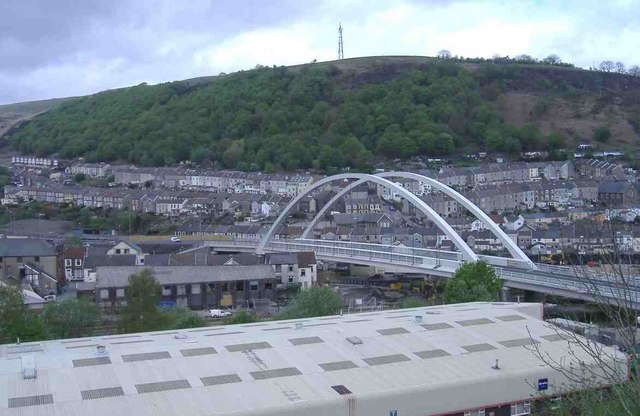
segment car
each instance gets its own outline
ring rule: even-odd
[[[55,302],[57,300],[57,296],[54,294],[50,294],[42,298],[46,301],[44,302]]]
[[[170,240],[173,242],[181,242],[181,238],[176,236],[172,236]]]
[[[210,312],[210,317],[215,318],[219,318],[228,317],[232,315],[230,311],[225,309],[212,309],[208,312]]]

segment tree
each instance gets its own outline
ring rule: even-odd
[[[614,243],[610,254],[601,254],[598,259],[603,267],[593,270],[587,267],[580,267],[580,260],[572,272],[582,284],[581,292],[591,297],[592,302],[597,306],[600,317],[606,324],[607,334],[615,343],[617,351],[599,342],[600,328],[596,326],[586,325],[582,331],[571,332],[549,324],[549,328],[562,338],[569,351],[569,356],[561,362],[551,359],[542,346],[532,343],[532,352],[550,369],[560,372],[568,382],[565,388],[569,391],[581,391],[563,398],[561,408],[554,414],[563,415],[635,416],[640,414],[640,371],[637,302],[638,285],[635,278],[636,272],[631,264],[624,261],[620,248],[616,242],[616,227],[609,223],[609,229],[602,229],[605,233],[610,235]],[[607,380],[611,387],[605,391],[592,389],[595,378]],[[581,365],[584,361],[585,354],[596,363],[595,368]],[[564,316],[576,320],[576,316]],[[611,364],[617,361],[618,365]],[[626,352],[627,356],[620,352]]]
[[[527,63],[531,63],[535,62],[535,59],[531,56],[526,54],[522,54],[517,56],[514,58],[517,62]]]
[[[45,326],[50,338],[58,339],[61,338],[71,338],[91,335],[92,330],[100,321],[100,312],[96,305],[88,300],[80,299],[72,299],[54,303],[50,303],[45,306],[42,317]]]
[[[21,287],[11,286],[0,283],[0,343],[16,342],[17,338],[22,341],[39,340],[44,338],[44,328],[40,319],[32,311],[28,310],[24,303],[22,291]]]
[[[548,65],[557,65],[562,63],[562,62],[561,58],[557,55],[555,54],[551,54],[542,60],[541,62]]]
[[[126,296],[127,304],[120,313],[118,320],[118,329],[121,333],[140,332],[162,329],[167,323],[166,315],[159,310],[158,305],[161,298],[161,288],[150,269],[145,269],[142,271],[131,275],[128,280],[129,284],[126,290]]]
[[[444,291],[444,297],[445,303],[458,303],[480,301],[485,301],[489,302],[498,300],[502,289],[502,281],[497,277],[493,268],[484,261],[480,261],[473,263],[466,263],[459,267],[455,274],[446,284]]]
[[[611,136],[611,132],[608,126],[598,126],[594,131],[594,136],[593,136],[596,141],[603,143],[607,142],[610,138]]]
[[[630,67],[628,71],[628,74],[634,76],[640,76],[640,66],[636,65],[634,65]]]
[[[83,247],[83,245],[82,238],[77,235],[73,234],[69,234],[65,236],[64,242],[64,246],[67,247]]]
[[[285,311],[279,316],[284,319],[290,319],[311,317],[331,315],[337,314],[340,310],[342,304],[340,295],[335,292],[331,289],[326,287],[313,287],[309,289],[301,291],[292,301]]]
[[[77,173],[74,177],[74,182],[79,183],[81,183],[85,181],[86,179],[86,175],[83,173]]]
[[[615,66],[616,65],[612,62],[614,61],[607,60],[606,61],[602,61],[599,65],[599,70],[605,72],[610,72],[614,70]]]
[[[438,52],[437,57],[441,59],[450,59],[451,57],[452,56],[450,51],[448,50],[443,49]]]
[[[615,70],[617,73],[624,74],[626,73],[624,63],[623,63],[619,61],[615,63]]]

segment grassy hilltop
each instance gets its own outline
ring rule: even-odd
[[[515,153],[525,150],[554,150],[597,139],[605,146],[635,150],[640,142],[640,78],[620,74],[596,72],[558,66],[484,62],[466,63],[423,57],[369,57],[285,67],[262,67],[217,77],[206,77],[151,86],[144,84],[70,100],[32,118],[10,133],[9,142],[20,151],[44,156],[54,154],[67,158],[80,156],[93,161],[124,161],[144,165],[170,165],[183,160],[219,162],[219,166],[236,169],[269,171],[350,166],[365,169],[375,160],[383,158],[407,158],[417,154],[447,156],[475,150],[496,150]]]

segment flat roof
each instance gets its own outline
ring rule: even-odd
[[[74,415],[176,415],[321,415],[347,415],[349,406],[354,405],[362,415],[389,415],[392,410],[403,416],[446,413],[528,400],[536,395],[537,381],[547,379],[550,393],[557,393],[566,381],[561,374],[542,364],[528,346],[533,340],[544,353],[557,360],[571,361],[567,342],[541,319],[543,305],[520,303],[469,303],[454,305],[373,312],[305,319],[50,341],[5,345],[0,346],[0,413],[6,416],[27,415],[67,416]],[[22,369],[33,359],[38,372],[36,379],[23,379]],[[620,358],[620,366],[626,370],[626,357],[612,349],[604,350]],[[589,366],[593,360],[577,351],[573,352]],[[105,346],[105,353],[100,353],[96,346]]]

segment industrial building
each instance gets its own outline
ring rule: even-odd
[[[285,415],[380,416],[468,415],[479,416],[527,415],[533,400],[557,395],[573,387],[563,374],[543,364],[531,350],[532,342],[553,360],[588,370],[596,368],[592,358],[576,349],[571,356],[566,338],[542,320],[542,304],[470,303],[454,305],[364,313],[289,321],[274,321],[248,324],[6,345],[0,346],[0,413],[4,416],[116,416]],[[620,380],[628,376],[626,355],[605,347],[603,359],[619,369]],[[594,386],[610,384],[612,380],[595,376],[592,380]]]

